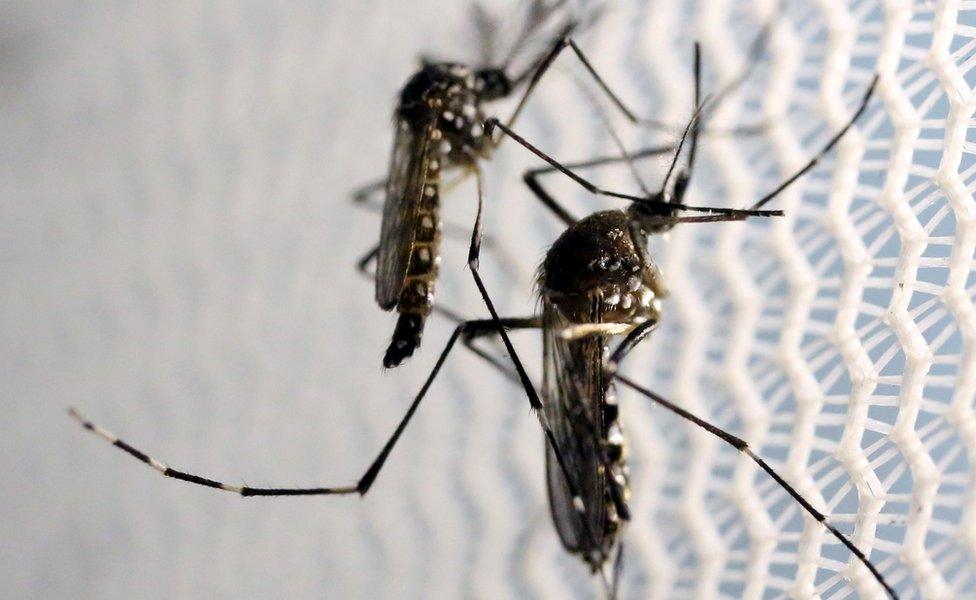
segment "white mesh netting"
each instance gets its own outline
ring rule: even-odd
[[[244,500],[167,480],[78,430],[62,413],[69,403],[172,465],[250,485],[352,482],[372,459],[429,369],[451,326],[433,320],[420,356],[391,374],[378,367],[393,322],[372,304],[372,285],[356,276],[352,264],[375,241],[379,217],[351,208],[347,191],[382,174],[388,154],[391,100],[421,52],[473,60],[464,5],[390,1],[347,2],[5,5],[0,11],[0,190],[4,247],[2,384],[8,404],[0,463],[11,479],[0,494],[4,520],[3,585],[15,597],[593,597],[599,591],[580,562],[561,551],[546,510],[541,437],[518,390],[466,352],[455,355],[367,498]],[[976,3],[959,1],[787,1],[765,57],[742,90],[722,104],[715,125],[773,123],[758,137],[710,137],[688,202],[744,207],[805,161],[848,117],[876,69],[883,78],[863,120],[813,172],[777,199],[787,219],[681,227],[653,246],[671,286],[663,327],[626,365],[632,377],[750,441],[869,555],[906,599],[976,596],[976,524],[971,467],[976,446],[976,312],[974,308],[974,145],[967,135],[974,110]],[[728,447],[629,394],[621,393],[632,468],[634,522],[626,532],[625,597],[880,597],[871,575],[767,478]],[[707,89],[715,89],[742,69],[748,44],[774,8],[772,1],[620,1],[579,41],[608,80],[639,112],[679,124],[691,113],[691,40],[702,39]],[[559,227],[518,183],[529,155],[507,143],[490,166],[487,228],[505,255],[485,254],[484,273],[506,314],[532,311],[531,272]],[[612,148],[587,98],[564,71],[547,78],[518,128],[560,159],[581,159]],[[447,241],[438,301],[471,316],[485,315],[464,264],[465,244]],[[473,218],[473,189],[464,186],[447,199],[446,220],[467,224]],[[553,180],[578,215],[606,205]],[[539,342],[524,333],[515,342],[535,374],[539,371]],[[633,146],[674,138],[617,125]],[[653,183],[663,165],[651,162],[640,170]],[[600,180],[633,188],[624,172]]]

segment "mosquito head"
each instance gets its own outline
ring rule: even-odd
[[[659,193],[647,201],[639,200],[632,202],[627,211],[632,226],[636,226],[644,236],[664,233],[673,228],[676,223],[677,208],[670,205],[668,200],[663,193]]]
[[[507,96],[511,93],[513,85],[510,79],[504,70],[500,68],[485,68],[477,71],[475,75],[476,79],[476,87],[479,91],[482,100],[489,101],[502,98]]]

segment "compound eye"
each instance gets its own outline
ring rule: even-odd
[[[485,69],[478,72],[477,76],[482,88],[482,96],[486,99],[497,99],[507,96],[511,91],[511,84],[506,74],[501,69]]]

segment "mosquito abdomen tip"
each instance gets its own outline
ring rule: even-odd
[[[383,362],[385,368],[392,368],[398,366],[405,360],[411,356],[420,344],[425,321],[424,316],[419,314],[401,313],[394,331],[391,342],[386,351]]]
[[[391,343],[386,352],[383,359],[383,364],[385,368],[394,368],[400,365],[405,360],[414,354],[415,346],[411,346],[403,348],[398,348],[396,343]]]

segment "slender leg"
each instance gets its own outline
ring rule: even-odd
[[[523,387],[528,395],[530,404],[533,410],[541,411],[543,405],[517,354],[505,329],[484,284],[479,272],[481,243],[482,237],[483,192],[483,179],[480,169],[476,168],[475,172],[477,177],[478,199],[476,218],[472,232],[468,258],[468,266],[480,294],[497,328],[499,334],[513,362]]]
[[[69,408],[68,413],[84,427],[130,455],[154,468],[165,476],[203,486],[238,494],[245,497],[262,496],[337,495],[358,494],[362,496],[368,492],[391,452],[419,406],[459,338],[468,337],[474,338],[497,329],[496,320],[476,320],[459,323],[446,344],[431,372],[394,432],[370,466],[354,486],[291,488],[258,488],[227,484],[213,479],[174,469],[125,442],[110,432],[85,418],[73,408]],[[518,323],[510,323],[513,327]]]
[[[736,220],[748,216],[780,216],[784,213],[779,210],[757,210],[691,206],[678,203],[669,203],[654,197],[643,197],[606,190],[597,186],[568,168],[537,148],[505,125],[501,123],[496,119],[488,119],[485,123],[485,130],[490,133],[496,126],[500,129],[509,137],[546,162],[556,170],[562,173],[590,192],[594,194],[623,199],[656,206],[668,210],[681,210],[707,213],[715,215],[729,215],[737,218],[728,220]]]
[[[577,219],[567,210],[544,188],[539,180],[540,176],[560,171],[555,167],[547,164],[547,166],[530,169],[523,174],[523,182],[543,204],[567,225],[572,225]],[[657,146],[639,150],[628,155],[604,156],[584,161],[563,164],[562,166],[571,171],[576,169],[587,168],[631,161],[637,159],[673,152],[675,148],[670,146]]]
[[[384,190],[386,181],[382,180],[366,185],[353,193],[352,198],[356,206],[371,212],[382,213],[384,206],[384,201],[379,199],[375,192]],[[448,238],[467,241],[469,237],[469,232],[468,228],[457,223],[447,222],[442,224],[442,233]],[[500,250],[494,239],[486,235],[483,242],[485,247],[494,252]],[[358,266],[360,271],[364,271],[364,265],[369,262],[365,256]],[[451,187],[458,185],[464,178],[462,177],[453,182]],[[512,263],[511,259],[506,256],[506,263]],[[374,254],[377,249],[369,251]]]
[[[535,32],[554,14],[566,5],[567,0],[556,0],[546,5],[545,0],[534,0],[529,7],[528,14],[522,19],[523,25],[520,32],[510,47],[505,58],[499,63],[506,72],[511,63],[528,41],[533,37]],[[563,20],[555,39],[561,39],[580,29],[592,23],[592,19],[588,19],[588,23],[581,21],[574,15],[570,15],[570,17]],[[523,71],[512,79],[512,86],[517,87],[528,77],[536,71],[541,61],[536,60]],[[482,64],[492,64],[492,61],[486,61]]]
[[[653,401],[667,410],[696,425],[727,443],[751,459],[772,478],[809,514],[855,555],[868,569],[891,598],[897,599],[897,595],[877,568],[855,544],[826,520],[826,516],[815,508],[794,488],[767,463],[751,449],[747,442],[715,426],[622,375],[616,373],[615,378],[622,383]]]
[[[876,74],[865,93],[859,106],[847,124],[837,132],[819,152],[803,167],[770,192],[753,204],[752,209],[760,208],[772,200],[793,183],[813,168],[839,141],[855,123],[864,112],[872,96],[879,78]]]
[[[353,202],[357,204],[364,205],[370,204],[372,199],[380,192],[384,190],[388,181],[384,177],[384,179],[374,181],[359,188],[353,191],[351,195]]]
[[[618,548],[613,567],[611,582],[612,582],[611,589],[610,599],[614,600],[618,597],[620,580],[622,572],[624,549],[624,543],[622,539],[618,544]]]
[[[531,77],[518,103],[507,121],[510,126],[514,124],[523,110],[528,100],[539,81],[549,68],[565,46],[565,41],[569,38],[561,36],[548,54],[543,57],[531,72]],[[514,85],[519,85],[529,73],[527,72],[513,79]],[[499,140],[493,143],[496,147],[503,140]],[[487,132],[489,136],[492,134]]]
[[[523,109],[529,96],[539,81],[565,48],[569,47],[590,76],[615,107],[633,124],[660,129],[675,129],[668,124],[657,120],[638,117],[609,86],[587,57],[571,37],[568,37],[568,33],[559,38],[549,53],[535,66],[526,89],[512,114],[507,121],[507,126],[512,127]],[[772,26],[781,10],[781,6],[774,13],[774,17],[764,25],[760,32],[750,45],[749,55],[746,66],[741,73],[718,92],[715,99],[720,99],[735,91],[746,80],[765,49]],[[738,133],[754,133],[765,129],[764,125],[742,128]],[[516,84],[521,82],[528,74],[524,74],[514,79]]]
[[[668,128],[667,124],[656,120],[638,118],[620,99],[608,86],[576,44],[570,37],[561,37],[555,44],[552,49],[539,63],[532,75],[524,92],[511,116],[506,121],[509,127],[513,126],[523,110],[529,97],[542,77],[552,65],[565,48],[570,47],[583,64],[589,74],[618,110],[633,124],[662,129]],[[517,77],[516,81],[522,79]],[[498,140],[497,145],[502,141]]]
[[[636,328],[619,344],[607,365],[617,380],[652,400],[671,412],[695,424],[731,445],[754,461],[768,474],[807,512],[826,528],[865,565],[891,597],[897,599],[897,595],[875,566],[847,537],[826,520],[826,516],[818,511],[758,455],[754,453],[745,441],[715,426],[649,390],[637,384],[625,376],[615,373],[615,369],[626,356],[655,329],[657,322],[647,321]],[[523,318],[521,319],[497,319],[504,327],[519,328],[534,328],[542,325],[537,318]],[[487,335],[494,334],[498,329],[496,325],[490,328],[483,327],[464,336],[471,340]],[[497,359],[487,357],[492,364],[498,365]],[[620,576],[618,572],[612,581],[616,582]],[[615,572],[620,568],[615,566]]]
[[[656,329],[659,323],[658,319],[649,319],[632,330],[616,348],[607,362],[605,367],[609,373],[614,374],[618,371],[619,365],[630,352]]]
[[[520,382],[528,398],[529,403],[543,430],[546,439],[552,450],[569,490],[573,497],[581,500],[577,508],[582,514],[586,514],[586,508],[582,503],[581,496],[563,457],[562,453],[556,442],[555,436],[545,417],[544,406],[515,349],[507,333],[503,322],[499,316],[479,272],[480,251],[482,228],[483,196],[483,178],[479,169],[475,171],[478,184],[478,205],[475,223],[473,227],[468,259],[468,265],[476,285],[500,337],[514,366]],[[593,531],[589,531],[585,518],[580,520],[584,525],[586,535],[593,541],[597,539]],[[609,461],[604,458],[604,464],[609,465]],[[601,556],[602,560],[606,560],[606,556]]]
[[[373,279],[376,273],[369,270],[369,264],[375,260],[378,255],[380,246],[377,244],[362,257],[357,262],[357,270],[368,279]]]
[[[487,336],[497,336],[499,331],[495,327],[477,332],[470,332],[463,337],[462,341],[468,349],[491,365],[508,378],[517,383],[521,383],[518,373],[505,365],[504,361],[476,344],[477,340]],[[537,317],[530,317],[526,318],[505,318],[499,319],[506,330],[517,329],[541,329],[542,325],[541,320]]]

